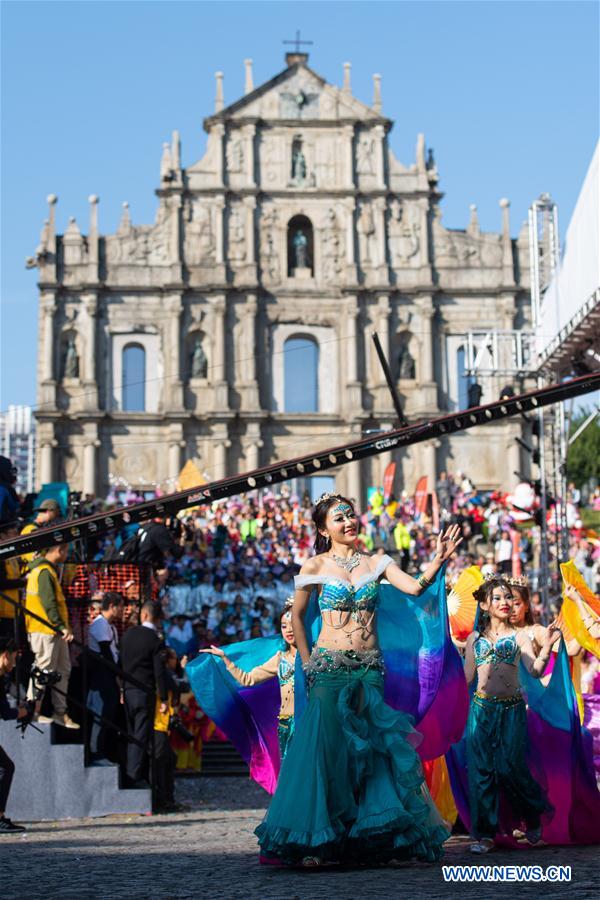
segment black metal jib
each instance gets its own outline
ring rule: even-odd
[[[273,463],[265,467],[205,484],[191,490],[175,493],[138,504],[64,522],[53,528],[39,529],[25,536],[0,542],[0,559],[14,557],[60,543],[91,538],[106,532],[159,515],[176,514],[180,510],[288,480],[295,477],[314,474],[375,455],[397,447],[403,447],[431,439],[515,416],[600,389],[600,373],[594,373],[485,405],[464,410],[435,419],[384,432],[340,446]]]

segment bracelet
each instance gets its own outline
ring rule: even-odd
[[[417,578],[417,582],[421,587],[426,588],[432,585],[434,583],[433,582],[429,580],[422,574]]]

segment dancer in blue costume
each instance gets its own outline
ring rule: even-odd
[[[523,662],[527,672],[536,679],[541,677],[548,662],[556,635],[556,629],[553,625],[546,629],[537,658],[530,638],[524,629],[516,630],[510,621],[513,610],[511,586],[502,578],[489,578],[478,590],[475,595],[479,602],[480,618],[479,630],[472,632],[467,639],[465,654],[465,676],[469,684],[477,678],[477,689],[473,695],[466,732],[471,826],[473,841],[470,851],[484,854],[494,847],[494,838],[499,829],[499,813],[501,796],[507,801],[516,822],[524,824],[527,840],[534,845],[541,839],[541,815],[549,808],[540,786],[531,774],[526,759],[528,744],[526,707],[519,685],[519,660]]]
[[[285,650],[277,650],[271,658],[247,671],[243,670],[230,659],[221,648],[214,645],[199,652],[208,653],[221,658],[229,674],[244,688],[254,687],[277,676],[281,694],[281,703],[277,719],[277,734],[281,760],[285,757],[290,742],[294,732],[294,682],[296,647],[291,618],[293,596],[286,601],[280,620],[281,635],[286,645]]]
[[[377,641],[376,615],[379,599],[379,580],[384,574],[392,585],[407,594],[416,595],[425,590],[460,542],[457,525],[438,538],[436,554],[425,573],[416,580],[407,575],[387,556],[372,556],[356,551],[357,519],[352,503],[338,494],[323,494],[312,513],[317,531],[316,556],[307,562],[296,579],[296,592],[292,615],[294,634],[309,688],[309,703],[296,727],[296,734],[283,763],[275,795],[263,822],[256,830],[261,848],[261,861],[313,866],[344,861],[368,863],[410,858],[434,861],[440,858],[444,841],[449,836],[425,786],[420,760],[415,750],[422,736],[412,728],[411,717],[388,706],[383,699],[383,656]],[[313,588],[320,589],[319,603],[322,625],[311,654],[304,620]]]

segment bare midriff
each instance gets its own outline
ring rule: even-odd
[[[339,650],[353,650],[359,653],[379,648],[375,629],[376,621],[376,614],[374,610],[357,610],[353,612],[349,610],[325,610],[321,612],[322,626],[315,647]]]

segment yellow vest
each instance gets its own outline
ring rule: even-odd
[[[18,557],[7,559],[5,563],[6,578],[10,579],[17,579],[21,577],[21,569]],[[16,614],[16,609],[12,604],[5,600],[0,595],[0,617],[5,618],[14,619]],[[19,588],[4,588],[0,591],[19,603]]]
[[[174,711],[173,695],[170,690],[168,693],[168,698],[166,702],[167,706],[167,710],[164,714],[160,712],[160,706],[162,702],[159,696],[156,697],[154,724],[154,730],[161,732],[168,732],[168,726],[170,718]]]
[[[29,534],[34,531],[38,530],[38,526],[32,522],[24,526],[20,533],[21,536],[25,536]],[[27,564],[36,557],[40,553],[35,551],[23,554],[21,557]]]
[[[65,627],[69,627],[69,617],[65,598],[58,578],[54,569],[49,562],[41,562],[29,574],[27,579],[26,600],[26,609],[47,621],[47,615],[41,601],[39,593],[39,576],[42,571],[48,571],[53,583],[60,617]],[[28,633],[34,633],[57,634],[52,628],[35,619],[30,616],[26,616],[26,629]]]

